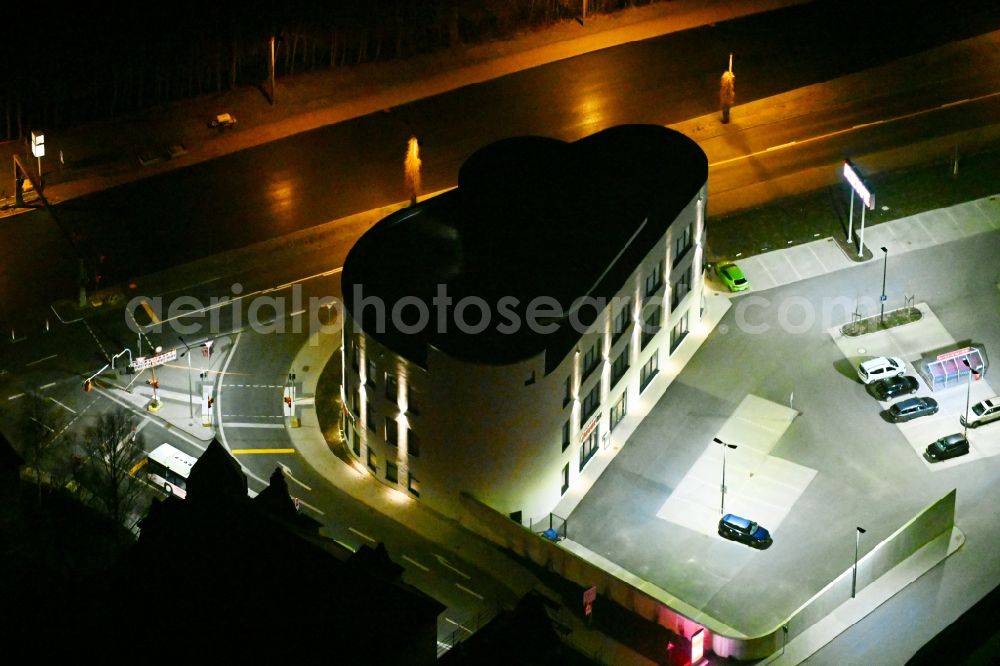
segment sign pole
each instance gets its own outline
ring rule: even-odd
[[[846,240],[848,242],[852,242],[853,240],[852,234],[853,230],[853,209],[854,191],[852,190],[850,195],[849,222],[849,227]]]

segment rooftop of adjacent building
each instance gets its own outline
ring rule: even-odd
[[[390,215],[361,237],[346,259],[343,278],[345,302],[365,331],[394,351],[422,364],[428,344],[454,357],[493,365],[527,359],[547,350],[559,360],[603,308],[579,307],[582,296],[611,301],[676,218],[707,183],[708,159],[695,142],[680,133],[657,125],[620,125],[570,143],[544,137],[516,137],[491,144],[475,152],[460,169],[457,188]],[[449,318],[443,328],[433,316],[418,330],[416,309],[398,317],[390,316],[396,303],[422,303],[428,312],[437,307],[433,301],[442,292],[455,302],[477,297],[492,311],[488,326],[477,326],[481,312],[461,318],[470,326],[460,326]],[[557,324],[551,332],[523,324],[544,298],[545,321]],[[377,298],[384,313],[384,328],[379,326],[376,307],[361,304]],[[579,326],[568,315],[577,310]]]

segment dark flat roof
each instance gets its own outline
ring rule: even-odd
[[[527,304],[537,297],[553,297],[566,312],[578,296],[612,297],[707,180],[707,158],[698,145],[682,134],[657,125],[621,125],[570,143],[537,136],[508,138],[483,147],[467,159],[460,170],[457,188],[386,217],[361,237],[346,258],[342,281],[346,307],[369,335],[412,362],[424,365],[428,343],[456,358],[487,364],[503,364],[523,360],[548,349],[548,365],[557,364],[580,336],[563,320],[557,333],[541,334],[521,325],[515,332],[504,331],[508,311],[517,313],[523,323]],[[454,323],[455,304],[466,296],[477,296],[492,306],[491,324],[481,333],[462,332]],[[431,318],[418,333],[406,330],[418,320],[418,308],[412,304],[402,309],[403,331],[391,319],[392,306],[407,296],[425,303]],[[374,308],[365,306],[359,317],[354,287],[360,286],[363,298],[378,297],[384,303],[385,327],[379,331]],[[439,330],[433,298],[443,284],[452,300],[444,330]],[[463,319],[472,325],[479,321],[479,308],[469,307]],[[592,322],[595,312],[584,312],[581,321]],[[506,296],[507,310],[497,307]]]

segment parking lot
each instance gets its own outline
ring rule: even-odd
[[[980,497],[991,494],[1000,463],[1000,423],[968,431],[972,452],[960,458],[931,465],[921,455],[928,444],[943,435],[962,431],[957,417],[965,410],[966,386],[955,386],[932,394],[940,403],[939,413],[896,426],[880,416],[886,406],[868,394],[855,371],[859,359],[886,354],[911,360],[928,351],[971,340],[1000,351],[1000,306],[996,284],[1000,278],[1000,233],[988,232],[889,256],[887,288],[888,308],[899,307],[912,297],[926,315],[919,322],[882,333],[846,339],[835,332],[851,319],[851,303],[878,300],[884,264],[874,261],[734,297],[732,307],[569,517],[568,539],[746,634],[770,630],[853,563],[856,525],[866,527],[860,553],[867,552],[931,502],[955,487],[966,519],[982,522]],[[718,538],[722,450],[713,437],[738,446],[726,452],[726,512],[742,512],[771,530],[775,544],[765,551]],[[989,375],[971,386],[971,403],[994,394]],[[933,221],[925,216],[920,226],[933,229]],[[917,395],[932,395],[923,385]]]

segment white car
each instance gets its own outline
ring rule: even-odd
[[[861,363],[858,368],[858,376],[865,385],[887,377],[900,376],[905,375],[906,369],[905,363],[901,358],[895,357],[877,357]]]

